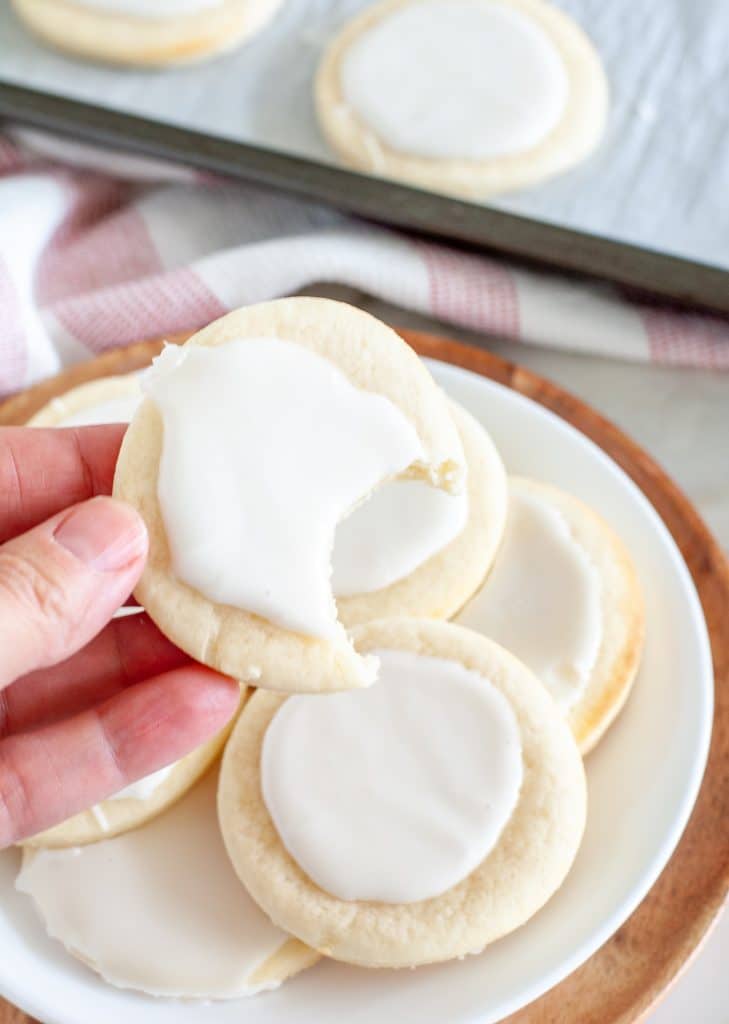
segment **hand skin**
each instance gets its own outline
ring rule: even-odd
[[[144,567],[147,551],[147,529],[134,509],[109,497],[124,425],[70,429],[0,428],[0,849],[63,820],[189,752],[221,729],[235,712],[239,697],[238,684],[190,660],[160,633],[145,613],[111,620],[114,612],[128,599]]]

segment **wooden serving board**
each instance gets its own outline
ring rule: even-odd
[[[662,875],[633,915],[591,959],[548,993],[508,1018],[503,1024],[631,1024],[644,1019],[695,953],[720,910],[729,889],[729,844],[725,830],[729,817],[729,563],[691,503],[649,455],[597,412],[554,384],[525,369],[458,342],[411,331],[400,332],[420,354],[458,365],[505,385],[552,410],[596,442],[627,472],[656,508],[680,548],[696,585],[710,633],[715,672],[716,694],[712,741],[706,772],[695,807],[681,841]],[[162,342],[144,342],[88,361],[0,404],[0,425],[22,424],[48,400],[85,381],[144,367],[161,347]],[[35,1024],[25,1014],[0,1000],[0,1024]]]

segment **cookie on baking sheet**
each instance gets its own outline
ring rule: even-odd
[[[119,422],[129,422],[142,400],[142,395],[137,374],[132,373],[92,380],[82,384],[52,399],[28,420],[27,426],[38,427],[70,427]]]
[[[261,304],[230,313],[195,335],[182,348],[168,346],[142,380],[148,395],[127,430],[116,469],[113,495],[136,506],[147,525],[150,541],[148,562],[134,595],[163,632],[196,660],[241,680],[284,691],[326,691],[366,685],[375,678],[376,663],[357,654],[336,616],[329,566],[336,524],[384,478],[405,475],[457,493],[464,488],[465,466],[462,446],[445,397],[415,353],[395,332],[361,310],[330,300],[300,297]]]
[[[597,513],[576,498],[552,486],[523,478],[509,477],[509,508],[504,539],[484,585],[455,619],[501,643],[527,664],[547,687],[565,715],[584,754],[596,744],[625,703],[638,669],[644,643],[644,599],[633,561],[623,542]]]
[[[275,924],[333,958],[368,967],[405,967],[476,953],[529,919],[560,886],[578,850],[585,824],[586,788],[582,762],[573,737],[552,699],[533,674],[502,647],[469,630],[434,620],[394,619],[373,622],[354,630],[359,649],[376,651],[381,660],[381,679],[368,689],[330,695],[321,699],[256,692],[242,713],[224,752],[218,794],[219,821],[228,854],[243,883]]]
[[[404,615],[449,619],[473,594],[481,584],[495,556],[505,526],[507,502],[506,474],[500,456],[485,429],[463,408],[451,400],[450,409],[461,438],[467,467],[467,486],[461,495],[450,495],[418,481],[392,481],[381,486],[337,528],[333,553],[333,586],[340,619],[347,627],[374,619]]]
[[[123,835],[81,848],[57,850],[25,850],[16,888],[30,896],[50,936],[112,984],[157,996],[216,999],[238,998],[278,986],[282,981],[316,961],[318,955],[271,924],[241,886],[230,865],[221,840],[216,817],[217,772],[213,770],[175,805],[149,824]]]
[[[117,794],[70,818],[23,841],[22,847],[51,849],[81,846],[113,837],[137,828],[161,814],[188,792],[219,756],[232,729],[232,720],[223,730],[176,762],[131,784]]]
[[[344,162],[356,168],[432,190],[475,199],[531,185],[578,164],[596,147],[603,133],[608,109],[608,88],[600,58],[586,35],[570,17],[543,0],[386,0],[361,12],[329,45],[318,70],[315,91],[318,120],[324,136]]]
[[[120,64],[160,66],[193,62],[233,48],[260,30],[276,12],[282,0],[12,0],[15,10],[26,25],[44,41],[66,52],[89,59]]]

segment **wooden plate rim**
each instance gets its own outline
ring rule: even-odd
[[[682,839],[661,876],[632,916],[586,963],[537,1000],[506,1018],[503,1024],[630,1024],[645,1018],[694,955],[720,911],[729,890],[729,843],[721,823],[729,821],[729,563],[695,508],[657,463],[622,431],[582,401],[541,376],[480,349],[450,339],[404,329],[400,333],[423,356],[439,359],[496,381],[545,406],[589,437],[616,461],[651,501],[679,546],[697,588],[710,635],[715,676],[715,707],[712,739],[707,766],[698,798]],[[97,356],[0,403],[0,425],[22,424],[47,401],[84,381],[143,368],[164,342],[148,341]],[[31,1019],[7,1004],[0,1008],[0,1024],[24,1024]],[[183,342],[188,334],[172,336],[170,341]]]

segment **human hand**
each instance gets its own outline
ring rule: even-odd
[[[147,534],[142,520],[132,508],[109,497],[124,425],[59,430],[0,428],[0,848],[57,823],[184,755],[224,726],[238,706],[239,684],[195,663],[162,636],[145,613],[108,621],[129,596],[142,571],[147,553]]]

